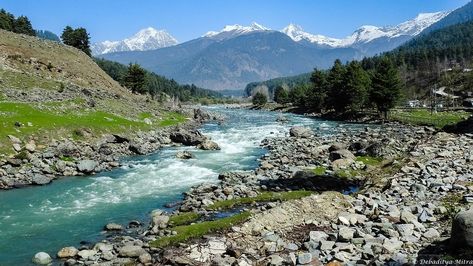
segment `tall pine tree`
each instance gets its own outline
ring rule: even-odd
[[[344,96],[339,99],[345,111],[356,112],[363,108],[368,99],[368,92],[370,84],[370,78],[366,71],[362,67],[360,63],[356,61],[352,61],[347,66],[344,78],[344,83],[341,89],[341,94]]]
[[[317,111],[320,111],[325,108],[325,106],[327,98],[327,90],[328,86],[327,79],[325,72],[315,69],[312,73],[310,79],[312,83],[312,89],[309,94],[309,102],[310,107]]]
[[[124,78],[124,85],[129,89],[134,92],[142,94],[146,93],[146,89],[145,85],[146,79],[146,73],[144,69],[142,68],[137,64],[130,64],[128,68],[127,72]]]
[[[91,56],[90,41],[90,37],[85,28],[80,28],[74,29],[70,26],[66,26],[63,31],[61,38],[64,44],[69,45],[81,50],[88,55]]]
[[[342,112],[344,109],[344,103],[340,101],[344,96],[342,92],[342,88],[344,85],[344,78],[346,70],[344,66],[338,58],[334,63],[333,67],[330,69],[329,74],[327,80],[329,84],[327,94],[327,107],[332,108],[337,112]]]
[[[32,26],[31,22],[29,20],[26,16],[19,16],[15,21],[14,19],[13,27],[13,31],[16,33],[24,34],[32,36],[36,36],[36,33]]]
[[[387,119],[387,115],[390,109],[394,108],[401,95],[401,82],[398,69],[394,65],[390,59],[386,56],[384,56],[377,65],[372,79],[372,88],[370,92],[370,97],[371,101],[375,104],[379,112],[383,114],[385,119]]]

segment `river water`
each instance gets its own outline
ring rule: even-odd
[[[81,241],[94,242],[104,237],[101,232],[103,226],[109,222],[125,224],[132,220],[146,220],[151,210],[158,208],[163,209],[164,204],[182,199],[182,194],[192,186],[205,182],[217,182],[218,173],[229,170],[248,170],[258,167],[258,159],[266,152],[258,145],[266,137],[287,135],[290,127],[296,125],[310,126],[318,134],[331,134],[343,128],[351,130],[359,130],[363,126],[315,119],[291,114],[284,114],[290,121],[284,124],[276,122],[277,112],[231,109],[216,106],[208,108],[223,114],[226,118],[224,124],[211,123],[204,125],[200,131],[209,136],[220,145],[221,151],[201,151],[191,147],[167,147],[151,155],[128,158],[123,161],[123,167],[96,175],[84,177],[69,177],[58,180],[47,186],[37,186],[0,192],[0,265],[28,265],[36,252],[43,251],[48,252],[53,258],[60,248],[71,245],[78,247]],[[174,157],[178,150],[188,150],[195,154],[195,159],[179,160]]]

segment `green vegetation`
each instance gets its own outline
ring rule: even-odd
[[[67,156],[62,156],[61,155],[60,160],[67,162],[74,162],[74,158]]]
[[[297,85],[309,83],[311,74],[309,73],[306,73],[298,75],[289,77],[282,77],[260,82],[253,82],[248,84],[245,89],[245,92],[247,96],[253,95],[259,88],[266,88],[268,94],[273,95],[278,87],[282,87],[287,90],[296,87]]]
[[[208,210],[219,210],[230,209],[236,206],[247,204],[250,204],[254,202],[264,202],[281,201],[285,201],[303,198],[312,194],[311,191],[298,190],[300,191],[278,192],[262,192],[255,197],[247,197],[221,201],[215,202],[214,204],[207,207]]]
[[[424,109],[418,109],[420,110],[400,111],[400,110],[390,113],[390,119],[401,122],[406,123],[417,125],[423,125],[434,126],[438,128],[442,128],[447,125],[455,124],[468,118],[470,115],[469,113],[462,111],[446,111],[442,112],[432,113],[428,110]]]
[[[281,104],[285,104],[289,102],[289,96],[287,91],[284,87],[280,86],[278,86],[275,91],[274,94],[274,101],[277,103]]]
[[[187,118],[182,114],[175,112],[167,112],[163,114],[163,119],[159,122],[159,126],[165,127],[168,126],[172,126],[185,122]]]
[[[11,31],[16,33],[29,35],[33,36],[37,35],[33,28],[30,21],[29,21],[28,17],[24,16],[20,16],[16,18],[15,19],[14,15],[8,12],[1,8],[0,13],[0,29],[5,29],[3,30]]]
[[[267,97],[264,93],[260,92],[257,92],[253,97],[252,101],[253,105],[260,106],[261,106],[267,103]]]
[[[192,223],[198,220],[201,216],[201,215],[195,212],[182,212],[178,214],[171,216],[169,222],[171,226],[176,226],[187,225]]]
[[[317,167],[316,167],[310,170],[316,175],[319,176],[325,175],[327,169],[325,168],[327,167],[319,166]]]
[[[383,158],[368,156],[357,156],[356,159],[356,161],[363,162],[365,165],[374,166],[380,165],[383,160]]]
[[[362,170],[346,169],[344,170],[339,170],[334,173],[334,176],[345,179],[349,179],[355,177],[359,175],[364,172]]]
[[[117,82],[131,90],[139,93],[151,95],[153,99],[160,101],[164,100],[165,95],[178,98],[182,101],[188,101],[205,98],[211,100],[221,98],[221,94],[217,92],[200,88],[194,85],[180,85],[175,81],[145,70],[135,63],[128,66],[115,62],[110,61],[103,59],[94,59],[98,66]],[[142,74],[144,70],[144,78]]]
[[[26,90],[34,88],[40,88],[52,90],[58,90],[62,84],[60,82],[50,79],[45,79],[39,76],[35,75],[31,75],[27,73],[21,73],[5,69],[0,69],[0,75],[2,78],[2,86],[19,89]]]
[[[228,229],[235,225],[244,221],[251,216],[251,212],[242,212],[242,213],[221,219],[213,221],[207,221],[190,225],[177,226],[169,229],[177,232],[177,235],[171,236],[163,237],[151,242],[150,245],[152,247],[162,248],[171,245],[175,245],[179,243],[188,241],[189,239],[201,237],[205,235],[210,233]]]
[[[447,213],[445,213],[445,218],[450,219],[452,219],[461,209],[462,205],[464,205],[462,201],[463,197],[461,193],[450,193],[441,199],[442,205],[443,206],[447,209]]]
[[[81,27],[79,28],[74,29],[70,26],[66,26],[63,31],[61,38],[64,44],[72,46],[82,51],[89,56],[91,56],[90,41],[90,37],[86,29]]]

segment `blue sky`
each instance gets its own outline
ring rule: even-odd
[[[198,37],[210,30],[219,30],[226,24],[238,24],[247,25],[254,21],[273,29],[280,29],[292,22],[300,25],[308,32],[326,35],[332,37],[344,37],[350,34],[357,28],[362,25],[368,24],[380,26],[387,25],[394,25],[414,17],[419,13],[452,10],[465,4],[470,0],[283,0],[132,0],[128,1],[122,0],[0,0],[0,7],[5,9],[16,15],[27,15],[32,21],[34,27],[38,29],[47,29],[59,34],[66,25],[85,27],[90,33],[93,42],[107,40],[119,40],[130,36],[142,28],[150,26],[160,29],[165,29],[181,42]]]

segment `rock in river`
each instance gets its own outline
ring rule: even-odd
[[[93,172],[98,165],[98,164],[96,161],[92,160],[82,160],[77,163],[77,167],[78,171],[85,173],[89,173]]]
[[[197,146],[199,149],[206,150],[220,150],[220,148],[217,143],[214,142],[210,140],[205,140]]]
[[[79,250],[77,248],[70,246],[72,247],[65,247],[58,251],[57,256],[59,258],[69,258],[74,257],[78,254]]]
[[[32,260],[33,262],[34,263],[40,265],[47,265],[51,263],[52,261],[52,259],[49,254],[48,254],[44,252],[39,252],[37,253],[36,253]]]
[[[304,138],[308,138],[312,136],[313,134],[312,130],[310,128],[298,126],[295,126],[290,129],[290,135],[291,137]]]
[[[189,159],[194,158],[194,156],[191,152],[187,151],[180,151],[176,153],[176,158],[181,159]]]

